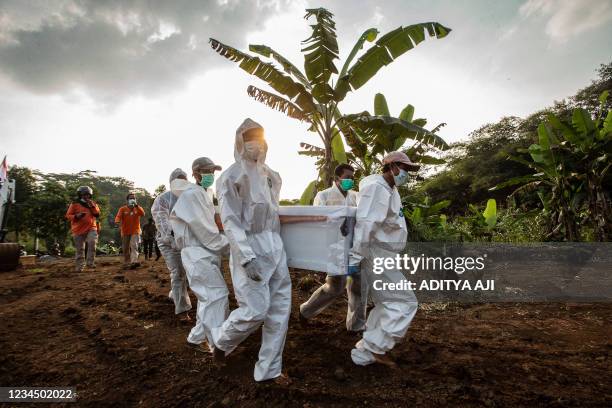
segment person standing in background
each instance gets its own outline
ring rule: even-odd
[[[161,255],[158,247],[156,244],[155,240],[157,232],[156,226],[153,221],[153,217],[149,217],[147,224],[146,223],[142,228],[143,251],[145,256],[145,260],[151,259],[153,251],[155,248],[156,256],[156,262]]]
[[[135,193],[129,193],[126,197],[127,204],[120,208],[115,218],[115,223],[120,225],[122,240],[122,248],[124,259],[124,269],[134,269],[140,266],[138,259],[138,247],[141,230],[140,225],[140,217],[145,215],[144,209],[136,203]]]
[[[99,224],[98,220],[100,213],[98,205],[92,200],[93,190],[88,186],[80,186],[77,190],[77,200],[70,205],[65,216],[71,222],[71,231],[73,235],[75,248],[75,270],[80,273],[84,268],[83,260],[86,259],[87,266],[91,268],[95,268],[95,257],[96,247],[99,231]],[[87,253],[85,258],[84,255],[86,244],[87,246]]]

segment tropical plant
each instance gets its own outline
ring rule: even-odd
[[[391,117],[386,99],[383,94],[377,93],[374,99],[374,116],[367,111],[357,114],[345,115],[345,124],[350,127],[357,137],[347,137],[347,142],[352,149],[348,156],[349,160],[357,169],[361,176],[366,176],[375,172],[381,167],[382,157],[387,153],[398,150],[404,150],[413,161],[423,164],[444,164],[444,160],[431,154],[448,149],[448,144],[436,134],[446,123],[438,124],[432,131],[422,131],[428,120],[421,118],[414,118],[415,107],[409,103],[401,112],[398,117]],[[413,144],[406,146],[407,140],[414,140]]]
[[[512,160],[522,163],[533,169],[536,173],[526,176],[513,178],[492,188],[497,189],[513,185],[521,185],[512,194],[527,190],[536,190],[549,221],[547,238],[552,239],[560,233],[566,241],[581,241],[581,226],[586,225],[591,226],[598,241],[608,241],[612,236],[612,218],[609,193],[603,185],[612,163],[610,159],[612,152],[612,111],[604,109],[608,94],[606,90],[600,97],[600,110],[593,118],[584,108],[575,108],[570,121],[563,120],[551,112],[548,116],[548,120],[540,124],[537,131],[539,143],[531,145],[527,151],[531,160],[510,156]]]
[[[456,217],[449,229],[458,237],[460,241],[492,241],[495,230],[497,226],[497,203],[495,199],[488,199],[485,209],[481,212],[477,205],[468,204],[468,214]]]
[[[450,200],[446,200],[431,204],[429,197],[425,197],[422,201],[416,201],[405,198],[403,201],[404,213],[409,231],[409,237],[410,241],[423,241],[440,240],[440,237],[446,233],[447,219],[446,215],[442,214],[441,211],[450,205]]]
[[[333,170],[336,164],[348,162],[341,133],[347,138],[358,137],[350,133],[350,126],[341,126],[344,119],[339,106],[349,92],[359,89],[382,68],[423,41],[427,37],[444,38],[451,30],[436,22],[428,22],[397,28],[382,36],[353,63],[366,42],[375,42],[379,31],[372,27],[362,33],[339,72],[334,61],[338,58],[339,51],[333,14],[324,8],[306,9],[305,19],[315,18],[310,37],[303,41],[304,73],[282,55],[266,45],[249,45],[250,51],[280,64],[281,70],[270,61],[264,62],[258,57],[240,51],[215,39],[210,39],[211,47],[222,56],[239,64],[240,68],[266,82],[276,93],[270,92],[251,85],[247,89],[248,95],[260,102],[293,118],[310,124],[309,130],[316,133],[322,142],[322,147],[311,145],[304,149],[318,155],[323,152],[319,165],[319,186],[329,185],[333,177]],[[314,193],[317,181],[310,183],[304,196],[308,197],[308,192]],[[430,133],[424,129],[418,129],[424,133]]]

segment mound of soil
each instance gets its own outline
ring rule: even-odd
[[[284,368],[289,382],[256,384],[252,377],[261,335],[254,334],[229,356],[225,367],[216,367],[205,348],[189,346],[185,340],[192,324],[178,322],[168,296],[170,282],[163,260],[146,262],[137,270],[121,271],[119,257],[99,258],[96,271],[73,272],[73,262],[66,260],[26,267],[0,275],[0,386],[75,386],[78,392],[78,406],[208,407],[345,406],[541,406],[612,406],[611,354],[612,348],[611,304],[533,304],[422,305],[406,337],[390,354],[399,365],[395,371],[382,366],[357,367],[350,361],[350,351],[358,337],[343,328],[347,300],[340,300],[306,327],[298,325],[296,309],[313,292],[312,285],[297,285],[306,272],[293,270],[293,312],[284,353]],[[321,283],[323,275],[313,275]]]

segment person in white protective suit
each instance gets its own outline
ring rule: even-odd
[[[233,286],[239,307],[233,310],[221,327],[213,329],[213,338],[215,346],[229,354],[263,323],[262,342],[254,372],[255,381],[271,380],[280,377],[277,381],[282,381],[282,358],[291,307],[291,284],[284,247],[280,236],[279,199],[281,180],[280,175],[265,164],[267,148],[262,127],[251,119],[246,119],[236,132],[234,155],[236,161],[221,176],[216,184],[223,227],[230,244],[230,264]]]
[[[359,184],[360,197],[357,209],[353,246],[350,253],[349,270],[356,271],[360,269],[363,285],[368,287],[371,298],[375,306],[368,315],[365,330],[362,338],[351,352],[352,361],[358,365],[366,365],[377,362],[392,366],[396,364],[385,355],[399,341],[404,337],[409,326],[417,311],[418,304],[414,293],[409,290],[398,291],[376,290],[372,287],[374,280],[380,280],[383,285],[387,283],[397,283],[406,277],[396,268],[386,269],[380,274],[374,274],[372,267],[374,258],[393,258],[404,249],[407,241],[407,228],[397,187],[405,183],[409,177],[409,171],[417,171],[419,166],[411,162],[407,155],[402,152],[391,152],[383,160],[383,173],[365,177]]]
[[[345,275],[332,276],[328,275],[324,284],[316,290],[308,300],[300,306],[299,315],[300,322],[304,324],[310,319],[323,311],[346,290],[348,298],[348,307],[346,321],[346,326],[348,331],[356,332],[363,331],[365,326],[366,307],[367,296],[362,299],[360,274],[358,273],[349,278]],[[318,193],[315,197],[313,205],[318,206],[357,206],[358,194],[353,190],[354,178],[354,170],[349,164],[341,164],[336,167],[334,181],[331,187]]]
[[[188,292],[187,280],[185,271],[182,265],[180,250],[177,249],[169,219],[172,210],[177,200],[177,196],[169,190],[161,194],[155,199],[151,208],[151,214],[154,220],[157,230],[156,238],[158,246],[170,273],[171,289],[169,296],[175,304],[175,314],[185,313],[184,320],[190,320],[188,312],[192,307]],[[170,184],[176,179],[187,180],[187,174],[178,167],[170,175]]]
[[[170,216],[170,220],[176,244],[180,250],[183,265],[191,289],[198,299],[197,306],[196,323],[188,336],[187,341],[192,344],[200,344],[206,341],[216,361],[223,358],[223,353],[214,347],[210,330],[221,325],[229,313],[228,290],[221,269],[221,254],[228,249],[227,239],[220,232],[215,220],[215,211],[211,187],[214,181],[214,171],[222,169],[208,158],[202,157],[195,160],[192,165],[193,176],[198,184],[194,184],[181,180],[174,180],[170,187],[178,197]]]

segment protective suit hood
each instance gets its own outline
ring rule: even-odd
[[[175,196],[178,197],[186,190],[195,186],[197,186],[187,180],[177,178],[173,180],[172,180],[170,184],[170,189]]]
[[[247,158],[245,154],[244,143],[244,134],[249,130],[258,128],[263,129],[261,125],[249,118],[246,118],[243,122],[238,128],[236,132],[234,152],[234,157],[237,163],[243,163],[247,162],[249,163],[256,164]],[[267,153],[268,147],[266,142],[264,140],[264,146],[257,160],[257,165],[264,165]]]
[[[176,179],[181,176],[182,176],[185,178],[187,178],[187,174],[181,169],[179,168],[175,168],[177,169],[173,170],[169,177],[169,183],[173,183],[171,182]]]

